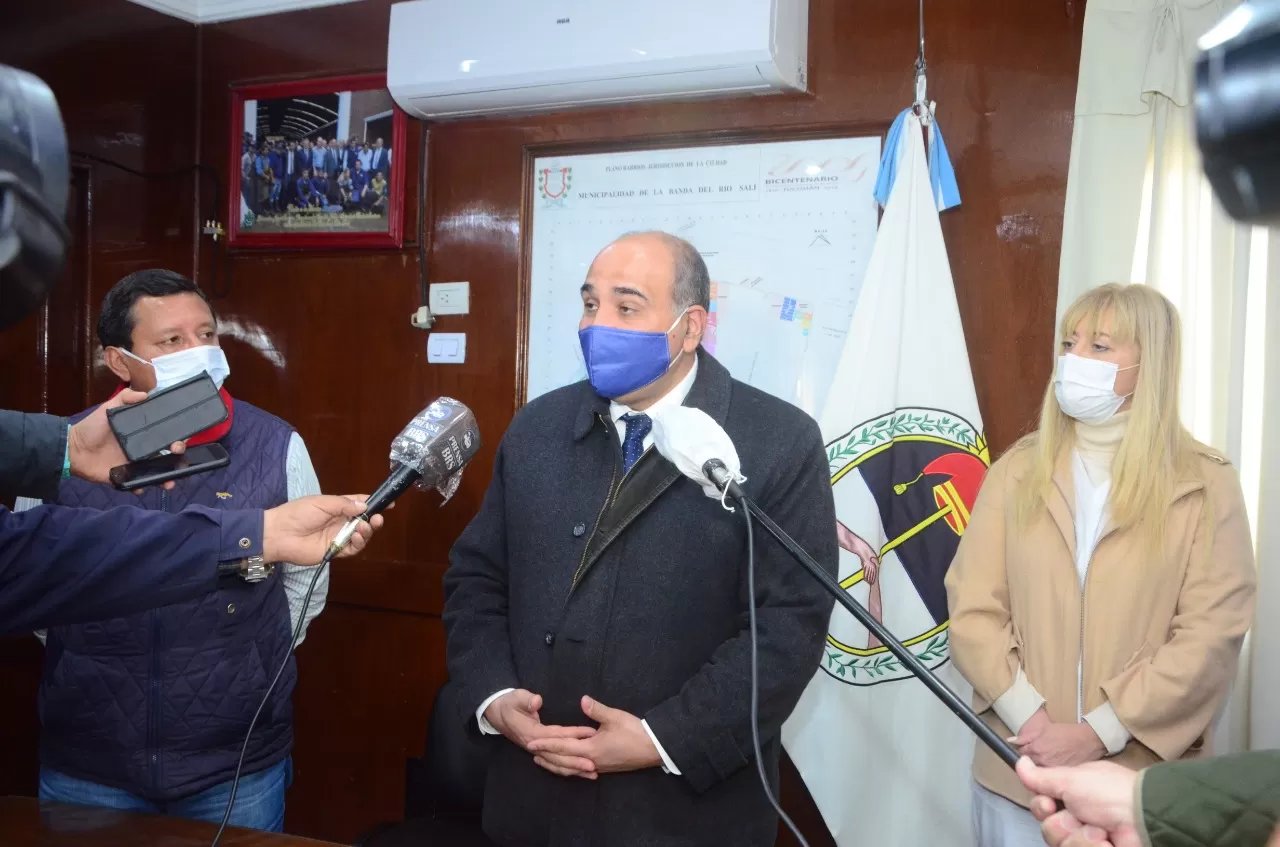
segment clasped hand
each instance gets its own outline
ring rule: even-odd
[[[484,715],[491,725],[508,739],[533,755],[535,763],[552,773],[562,776],[596,779],[599,774],[630,771],[658,766],[662,761],[640,719],[622,710],[610,708],[584,695],[580,703],[584,716],[599,726],[551,726],[542,724],[539,713],[543,703],[541,696],[522,689],[507,693],[490,704]]]
[[[1026,756],[1039,766],[1065,766],[1081,764],[1100,759],[1106,754],[1106,748],[1088,722],[1072,723],[1052,723],[1042,707],[1022,727],[1016,737],[1009,739],[1021,755]]]

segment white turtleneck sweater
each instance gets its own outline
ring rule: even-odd
[[[1109,516],[1108,501],[1111,484],[1111,468],[1120,443],[1127,429],[1129,413],[1124,411],[1105,423],[1094,425],[1076,422],[1073,461],[1074,514],[1076,538],[1076,563],[1082,591],[1085,583],[1089,562]]]
[[[1127,427],[1130,413],[1124,412],[1099,425],[1075,422],[1075,446],[1072,456],[1076,545],[1076,566],[1082,591],[1081,600],[1090,561],[1109,517],[1108,501],[1111,483],[1111,466]],[[1088,714],[1083,714],[1083,655],[1077,669],[1077,719],[1088,722],[1105,746],[1109,755],[1119,754],[1131,737],[1107,701]],[[1044,698],[1034,689],[1020,667],[1014,684],[992,704],[996,712],[1016,735],[1024,723],[1044,704]]]
[[[1075,454],[1083,461],[1089,478],[1095,485],[1110,481],[1112,463],[1127,429],[1130,413],[1126,411],[1115,414],[1110,420],[1100,424],[1075,423]]]

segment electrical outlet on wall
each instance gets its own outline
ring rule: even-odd
[[[434,283],[429,286],[429,306],[431,313],[437,316],[444,315],[464,315],[469,313],[469,282],[458,282]]]

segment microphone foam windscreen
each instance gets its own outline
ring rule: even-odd
[[[739,484],[745,480],[741,473],[741,463],[734,444],[723,428],[712,418],[700,409],[687,406],[669,406],[650,411],[655,449],[684,475],[700,485],[709,498],[721,499],[722,493],[702,470],[708,460],[719,460]]]

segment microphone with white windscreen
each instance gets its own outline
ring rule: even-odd
[[[708,497],[724,502],[726,497],[739,498],[742,494],[738,486],[747,479],[741,473],[741,462],[732,441],[722,427],[704,411],[690,406],[674,406],[654,410],[650,413],[655,449],[685,476],[698,483]]]

